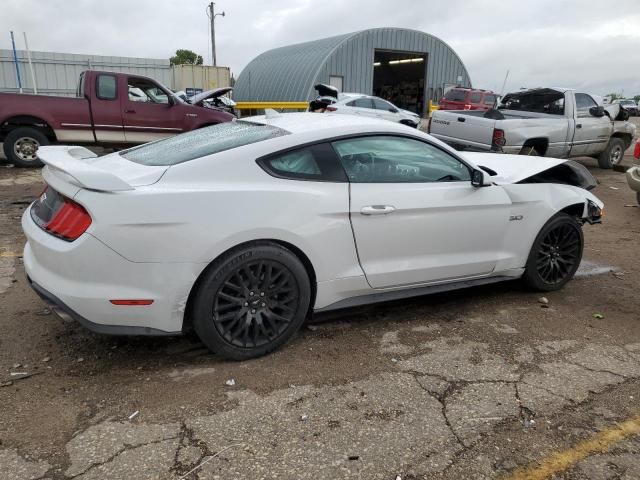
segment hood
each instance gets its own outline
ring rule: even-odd
[[[598,183],[586,167],[574,161],[534,156],[465,152],[459,152],[468,160],[491,175],[490,178],[493,183],[500,185],[520,183],[556,183],[572,185],[589,190],[593,189]]]
[[[234,89],[230,87],[224,87],[207,91],[194,95],[190,100],[191,104],[196,105],[200,105],[204,101],[210,99],[216,98],[226,94],[230,92]]]
[[[419,116],[417,113],[403,109],[399,109],[399,111],[403,114],[408,116],[419,117]]]

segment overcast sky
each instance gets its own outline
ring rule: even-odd
[[[640,0],[517,0],[323,0],[217,0],[216,11],[225,11],[226,17],[216,17],[217,64],[230,66],[236,77],[247,63],[258,54],[271,48],[374,27],[396,27],[417,29],[436,35],[455,49],[468,69],[474,86],[500,90],[506,71],[510,70],[506,90],[538,86],[556,86],[573,87],[601,95],[614,91],[630,96],[640,94]],[[10,48],[9,29],[17,32],[18,49],[23,47],[22,32],[27,31],[31,50],[125,56],[168,58],[179,48],[191,49],[202,55],[209,64],[211,60],[206,0],[0,0],[0,48]]]

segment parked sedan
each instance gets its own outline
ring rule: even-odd
[[[401,109],[389,102],[378,97],[357,93],[338,93],[337,89],[331,86],[322,84],[317,84],[315,88],[319,96],[315,101],[310,103],[310,111],[317,111],[331,113],[355,115],[382,119],[403,124],[414,128],[418,127],[420,120],[420,116],[413,112]]]
[[[26,211],[21,222],[27,238],[23,261],[31,286],[61,314],[73,318],[94,331],[113,334],[172,335],[192,328],[211,350],[226,358],[243,359],[268,353],[288,341],[311,313],[520,278],[535,290],[558,290],[574,276],[583,252],[582,224],[600,222],[602,202],[588,191],[596,182],[583,166],[569,161],[485,153],[463,154],[426,134],[389,122],[353,116],[269,112],[264,116],[216,125],[97,158],[84,147],[58,146],[39,149],[47,190]]]

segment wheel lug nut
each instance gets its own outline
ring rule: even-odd
[[[256,313],[256,311],[257,310],[253,309],[251,311],[252,314]]]
[[[251,290],[250,295],[253,296],[254,294],[253,290],[252,292]]]
[[[267,305],[264,303],[262,303],[261,306],[264,307]]]
[[[248,306],[248,302],[244,302],[244,306]]]
[[[264,292],[260,292],[260,296],[263,297],[264,297],[265,293]]]

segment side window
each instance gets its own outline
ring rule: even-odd
[[[437,147],[419,140],[410,138],[378,135],[346,139],[333,142],[334,147],[350,181],[354,183],[385,183],[470,181],[470,172],[467,166],[453,156]]]
[[[373,109],[374,107],[372,99],[367,97],[363,97],[355,100],[348,105],[361,108],[366,108]]]
[[[373,98],[374,107],[376,110],[389,111],[395,111],[396,109],[392,104],[388,102],[378,98]]]
[[[495,103],[496,99],[496,95],[488,94],[486,94],[483,102],[486,105],[492,105]]]
[[[597,106],[597,104],[590,95],[582,93],[576,93],[575,95],[577,112],[579,116],[589,116],[589,109],[594,106]]]
[[[80,74],[76,93],[76,97],[81,98],[85,97],[84,96],[84,92],[85,86],[84,88],[85,75],[85,71]]]
[[[346,182],[347,178],[336,158],[335,153],[330,144],[318,144],[260,158],[257,162],[266,172],[275,177],[296,180]]]
[[[99,99],[108,100],[114,100],[117,96],[116,77],[112,75],[98,75],[96,83],[96,95]]]
[[[476,104],[480,103],[482,97],[482,93],[480,92],[474,92],[471,94],[470,103],[472,104]]]
[[[167,94],[154,83],[146,79],[132,77],[128,77],[128,97],[129,101],[136,102],[158,104],[168,104],[169,102]]]

